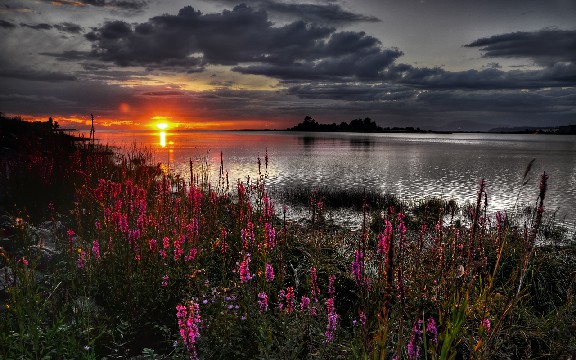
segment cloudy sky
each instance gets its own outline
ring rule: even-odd
[[[177,127],[234,129],[251,128],[283,129],[299,122],[308,114],[324,124],[370,117],[382,126],[415,126],[427,129],[483,129],[512,126],[556,126],[576,123],[576,0],[244,0],[3,0],[0,4],[0,112],[37,120],[52,116],[65,126],[83,128],[92,112],[98,124],[115,127],[145,127],[164,117]]]

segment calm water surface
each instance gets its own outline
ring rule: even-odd
[[[274,187],[287,185],[292,186],[375,189],[394,194],[405,200],[438,197],[474,202],[481,178],[487,181],[489,206],[493,211],[511,209],[516,202],[534,205],[538,192],[539,175],[544,171],[550,176],[546,202],[547,210],[558,210],[558,214],[569,225],[576,221],[574,210],[576,206],[576,136],[540,135],[464,134],[374,134],[275,132],[197,131],[167,132],[161,144],[160,132],[101,131],[97,135],[101,142],[122,147],[138,144],[152,148],[157,160],[184,174],[189,174],[189,159],[197,160],[206,159],[213,164],[213,177],[217,176],[221,151],[224,158],[224,167],[228,171],[231,182],[257,176],[258,172],[257,157],[264,158],[267,151],[269,158],[269,184]],[[535,159],[527,186],[521,187],[524,172],[531,159]]]

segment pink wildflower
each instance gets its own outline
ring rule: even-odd
[[[254,242],[255,238],[254,231],[254,225],[252,222],[248,222],[247,227],[246,229],[242,229],[241,232],[242,241],[243,247],[244,250],[248,250],[249,246],[251,246]]]
[[[330,298],[326,300],[326,305],[327,311],[328,313],[332,313],[335,312],[334,298]]]
[[[190,223],[186,226],[189,236],[193,237],[197,237],[199,234],[199,223],[197,219],[196,218],[192,218]]]
[[[335,313],[332,313],[328,314],[328,321],[327,328],[325,334],[326,338],[326,342],[332,342],[334,339],[335,332],[339,315]]]
[[[97,241],[93,241],[92,249],[92,253],[97,260],[99,260],[101,259],[100,250],[99,242]]]
[[[414,325],[412,335],[410,340],[407,346],[408,358],[412,360],[413,359],[417,359],[420,355],[420,347],[422,340],[422,336],[423,332],[422,327],[422,320],[418,320]]]
[[[220,245],[221,253],[224,254],[225,254],[229,247],[228,242],[227,244],[226,239],[228,235],[228,231],[224,228],[222,228],[221,231],[221,247]]]
[[[250,273],[249,264],[251,260],[250,259],[250,254],[246,253],[239,267],[240,283],[245,283],[251,280],[254,275]]]
[[[309,309],[310,307],[310,298],[306,297],[307,296],[302,296],[301,298],[300,307],[301,311],[304,311]]]
[[[384,233],[379,235],[378,240],[378,253],[384,255],[388,253],[390,249],[390,245],[393,231],[392,228],[392,224],[387,219],[385,222],[385,228]]]
[[[267,263],[266,266],[265,273],[265,277],[267,282],[272,282],[274,279],[275,278],[274,269],[271,264]]]
[[[73,247],[75,233],[73,230],[69,229],[70,230],[67,230],[68,239],[69,247],[69,252],[72,252],[73,250],[74,245]]]
[[[154,239],[150,239],[149,242],[149,248],[151,252],[155,252],[157,247],[157,241]]]
[[[334,298],[329,298],[326,302],[326,306],[328,314],[328,321],[326,330],[325,334],[326,342],[331,342],[334,340],[335,330],[336,332],[337,323],[339,315],[335,313]]]
[[[430,317],[427,321],[426,331],[432,342],[436,344],[438,343],[437,329],[436,324],[434,318]]]
[[[201,322],[198,303],[191,302],[187,307],[180,304],[176,306],[177,312],[176,316],[177,316],[180,335],[186,347],[191,354],[192,359],[198,359],[196,348],[195,346],[197,338],[200,336],[198,326]]]
[[[265,225],[265,246],[268,250],[272,250],[275,247],[276,243],[276,232],[272,225],[271,224],[267,222]]]
[[[197,254],[197,249],[195,248],[191,248],[188,254],[188,255],[185,256],[185,261],[188,262],[194,260]]]
[[[284,308],[284,304],[283,302],[285,298],[285,289],[284,291],[283,289],[278,292],[278,307],[280,310]]]
[[[164,275],[162,278],[163,280],[161,284],[162,288],[163,287],[169,286],[168,285],[169,276],[168,275]]]
[[[314,302],[318,302],[318,299],[320,295],[320,292],[317,280],[317,272],[316,268],[312,267],[310,271],[311,277],[311,284],[312,290],[311,288],[312,299]]]
[[[328,292],[330,297],[334,297],[335,293],[335,288],[334,284],[336,277],[336,275],[330,275],[328,279],[329,280],[328,285]]]
[[[288,287],[286,290],[286,297],[285,295],[286,303],[286,313],[290,314],[294,311],[295,305],[295,295],[293,287]]]
[[[274,213],[274,206],[270,199],[266,196],[263,197],[264,207],[264,215],[267,219],[271,218]]]
[[[491,324],[489,320],[490,319],[484,318],[481,323],[481,327],[483,327],[485,329],[486,333],[490,332],[491,328]]]
[[[136,230],[129,230],[128,233],[129,242],[132,247],[134,247],[137,243],[141,235],[141,231],[138,229],[134,229]]]
[[[184,235],[181,234],[174,242],[174,260],[177,261],[180,259],[183,254],[183,250],[182,247],[184,243]]]
[[[365,326],[367,320],[366,316],[364,312],[360,312],[359,316],[359,320],[362,326]]]
[[[258,294],[259,301],[258,299],[259,310],[261,314],[265,313],[268,309],[268,297],[266,293],[264,292],[262,292]]]
[[[84,250],[79,249],[79,253],[78,257],[77,264],[78,269],[84,269],[86,264],[86,254]]]
[[[364,259],[364,254],[361,249],[356,249],[355,254],[355,258],[353,262],[352,263],[352,271],[356,282],[359,286],[363,285],[364,281],[363,277]]]
[[[404,221],[405,215],[401,212],[400,211],[397,215],[398,220],[399,222],[398,226],[398,230],[401,236],[401,240],[404,240],[406,236],[406,227]]]

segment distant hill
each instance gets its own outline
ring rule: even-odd
[[[483,132],[488,131],[497,125],[486,122],[480,122],[469,120],[455,120],[447,123],[436,127],[432,127],[433,130],[445,131],[464,132]]]
[[[494,133],[509,133],[528,134],[532,134],[536,133],[541,134],[549,134],[572,135],[576,135],[576,125],[567,125],[569,126],[549,127],[504,127],[494,128],[488,131]]]

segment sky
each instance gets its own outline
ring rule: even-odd
[[[144,129],[164,120],[178,129],[286,129],[311,116],[321,123],[338,123],[368,116],[382,127],[409,126],[437,130],[488,130],[492,128],[523,126],[549,127],[576,123],[576,0],[564,0],[254,0],[3,0],[0,4],[0,113],[43,121],[52,116],[62,127],[83,129],[89,126],[90,113],[94,114],[96,127]]]

